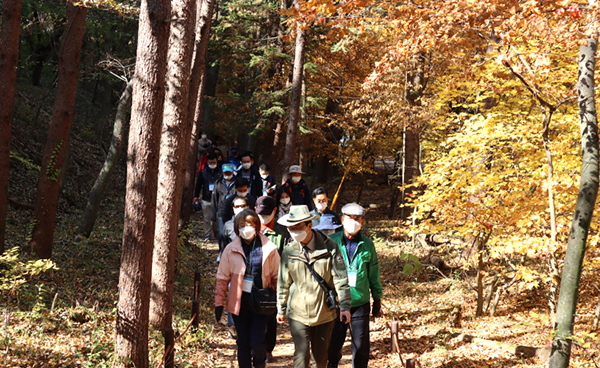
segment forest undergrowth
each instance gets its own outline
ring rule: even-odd
[[[364,188],[363,197],[374,205],[368,214],[367,232],[375,241],[379,256],[384,290],[382,316],[371,320],[371,367],[402,367],[400,359],[415,359],[424,367],[542,367],[547,365],[541,359],[518,357],[511,353],[508,344],[542,348],[549,346],[552,336],[547,308],[546,291],[541,289],[523,290],[511,289],[500,302],[495,316],[474,317],[476,302],[474,270],[459,267],[465,263],[460,247],[439,246],[426,249],[417,242],[394,240],[391,236],[395,222],[384,219],[386,195],[383,187]],[[56,268],[38,276],[27,278],[22,286],[2,292],[0,302],[3,306],[0,323],[0,367],[107,367],[112,364],[122,224],[122,193],[116,193],[107,199],[95,230],[89,239],[73,241],[79,211],[63,213],[58,227],[53,260]],[[180,233],[176,268],[174,329],[179,337],[176,346],[176,367],[235,367],[234,341],[229,337],[224,318],[219,325],[215,324],[212,304],[215,280],[217,244],[200,242],[200,214],[195,214],[192,223]],[[600,363],[600,348],[591,327],[599,291],[592,286],[593,275],[585,275],[576,322],[576,340],[572,361],[572,367],[598,367]],[[22,230],[32,219],[29,211],[11,209],[8,230],[10,244],[23,248],[27,242]],[[281,326],[278,333],[278,346],[274,353],[276,360],[271,367],[290,367],[292,361],[293,347],[287,326]],[[200,325],[197,331],[190,329],[182,335],[190,322],[194,271],[200,271]],[[150,346],[151,367],[159,367],[164,350],[161,331],[151,331]],[[423,272],[406,275],[402,272],[405,263],[401,254],[415,254],[423,265]],[[392,321],[398,321],[400,355],[392,352],[390,328]],[[341,203],[354,201],[356,182],[343,195]],[[351,367],[349,341],[344,348],[343,367]],[[463,341],[463,334],[502,344]],[[442,259],[447,267],[441,271],[431,264],[434,257]]]

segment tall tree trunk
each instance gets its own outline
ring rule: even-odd
[[[5,234],[5,225],[7,213],[8,199],[8,182],[11,134],[12,128],[17,69],[19,49],[21,8],[22,4],[21,0],[4,0],[3,4],[2,19],[2,27],[0,37],[0,97],[0,142],[0,254],[4,252]]]
[[[400,174],[397,179],[393,179],[391,188],[392,192],[390,196],[390,206],[388,217],[392,220],[399,198],[401,204],[405,204],[405,197],[406,193],[411,193],[413,189],[402,189],[400,194],[398,187],[401,185],[405,186],[413,183],[420,173],[421,151],[420,140],[420,127],[418,122],[411,121],[403,127],[403,145],[402,145]],[[414,109],[422,105],[421,100],[428,81],[425,77],[425,70],[426,57],[424,53],[420,53],[413,58],[409,66],[409,70],[406,74],[405,87],[405,98],[409,106]],[[406,219],[412,214],[413,210],[411,206],[403,206],[401,213],[401,218]]]
[[[169,43],[167,74],[167,86],[165,100],[159,164],[156,224],[153,257],[149,320],[152,326],[161,331],[171,327],[174,274],[178,228],[184,179],[184,170],[187,159],[192,123],[187,117],[191,65],[194,41],[194,32],[196,5],[196,0],[172,0],[172,18],[177,19],[171,23]]]
[[[79,71],[80,56],[82,41],[84,33],[87,8],[83,6],[76,6],[70,0],[67,4],[67,23],[62,39],[62,44],[58,64],[58,82],[55,100],[41,167],[34,213],[34,223],[32,237],[30,242],[31,250],[41,258],[50,258],[52,253],[53,234],[55,227],[55,219],[59,193],[59,181],[73,119]]]
[[[293,70],[293,74],[290,106],[288,124],[286,135],[286,142],[284,154],[283,169],[283,181],[287,180],[287,172],[290,166],[295,163],[295,157],[297,142],[296,143],[301,104],[303,79],[303,71],[305,54],[306,30],[302,29],[300,22],[296,26],[296,37]],[[298,0],[294,0],[294,7],[299,8]]]
[[[117,307],[115,358],[114,367],[127,367],[144,368],[148,367],[148,330],[150,289],[152,258],[156,213],[157,177],[165,91],[165,74],[166,70],[169,30],[170,6],[169,1],[153,0],[141,0],[135,75],[132,99],[131,120],[128,141],[127,178],[122,253],[119,282],[119,295]]]
[[[86,206],[77,233],[81,234],[88,238],[91,233],[97,218],[100,203],[105,191],[108,182],[120,157],[127,128],[127,112],[131,99],[131,93],[133,85],[133,78],[128,83],[120,98],[116,113],[111,144],[103,166],[90,192]]]
[[[580,46],[579,53],[579,75],[577,85],[581,131],[582,153],[582,164],[580,188],[567,245],[558,301],[556,321],[556,333],[553,341],[550,362],[550,368],[565,368],[569,367],[573,331],[583,259],[585,253],[587,237],[597,196],[599,183],[599,156],[597,118],[594,89],[594,79],[596,59],[595,55],[598,47],[598,32],[594,31],[592,38],[588,38],[586,45]]]
[[[192,127],[192,131],[189,140],[187,162],[185,168],[184,184],[181,209],[180,214],[179,227],[184,226],[189,220],[192,210],[192,203],[194,187],[197,169],[197,142],[202,120],[202,103],[204,96],[204,91],[206,84],[206,60],[208,49],[212,16],[215,3],[216,0],[202,0],[202,6],[197,8],[194,53],[194,58],[190,82],[188,105],[187,119],[191,121]]]

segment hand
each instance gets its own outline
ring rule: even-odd
[[[276,315],[277,323],[282,324],[286,321],[286,319],[285,315],[281,314]]]
[[[381,299],[374,299],[372,307],[372,313],[373,317],[377,317],[380,315],[381,309]]]
[[[349,311],[341,311],[340,314],[340,321],[346,324],[350,322],[351,318],[351,315]]]
[[[216,321],[218,324],[220,320],[223,313],[224,306],[216,306],[215,309],[215,315]]]

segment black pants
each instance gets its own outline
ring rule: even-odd
[[[366,368],[368,364],[370,344],[369,341],[369,324],[370,302],[357,307],[351,308],[351,344],[353,368]],[[328,352],[328,357],[330,365],[336,367],[342,356],[342,349],[346,336],[346,334],[349,324],[344,324],[337,319],[334,327]]]
[[[276,316],[277,312],[267,316],[268,320],[267,321],[267,327],[265,341],[266,339],[266,351],[270,353],[273,351],[276,344],[277,324]]]
[[[243,305],[238,316],[232,314],[237,334],[238,358],[238,364],[240,368],[252,368],[252,362],[254,366],[259,366],[264,365],[266,358],[266,352],[265,336],[268,316],[258,314],[251,312],[249,308]]]

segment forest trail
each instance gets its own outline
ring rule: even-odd
[[[238,366],[237,361],[237,350],[235,340],[230,337],[226,322],[226,315],[224,315],[218,325],[215,325],[214,334],[211,346],[213,351],[211,355],[213,359],[210,366],[217,368],[235,368]],[[278,325],[277,332],[277,342],[273,353],[274,361],[266,364],[270,368],[285,368],[293,366],[294,345],[287,322],[282,325]],[[352,368],[351,359],[350,340],[349,335],[343,348],[343,356],[338,367],[342,368]],[[203,243],[203,246],[207,251],[209,259],[216,260],[218,253],[218,243],[214,241]],[[210,273],[215,275],[219,264],[215,261],[210,263],[211,267]]]

